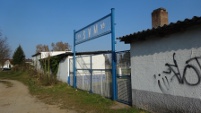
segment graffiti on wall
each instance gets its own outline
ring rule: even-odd
[[[154,76],[154,78],[158,80],[157,81],[159,87],[162,92],[165,92],[169,90],[170,88],[170,83],[175,79],[177,79],[178,83],[181,84],[186,84],[190,86],[195,86],[199,84],[200,84],[201,80],[201,65],[199,61],[200,58],[201,60],[201,57],[195,57],[188,59],[185,63],[185,65],[182,71],[180,73],[180,68],[176,59],[175,60],[176,53],[173,53],[173,63],[166,63],[165,65],[167,68],[167,70],[157,75],[156,73]],[[193,80],[188,79],[186,78],[190,78],[193,77]],[[193,74],[195,76],[190,76]],[[157,79],[158,78],[160,79]]]

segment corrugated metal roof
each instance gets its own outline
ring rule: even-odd
[[[109,51],[95,51],[81,52],[76,52],[76,55],[91,55],[104,54],[111,53],[111,51],[107,50]],[[73,53],[64,53],[56,56],[63,56],[61,57],[69,56],[73,56]]]
[[[201,17],[194,16],[192,19],[186,19],[183,21],[178,21],[175,23],[170,23],[169,25],[165,25],[161,27],[160,26],[156,28],[149,29],[141,31],[131,34],[127,35],[117,38],[118,39],[121,41],[124,41],[126,43],[131,43],[131,41],[140,41],[152,36],[162,37],[166,35],[172,34],[178,32],[183,31],[187,28],[193,26],[200,25],[201,23]]]
[[[37,53],[31,56],[34,57],[41,54],[39,51],[38,53]]]
[[[52,53],[63,54],[64,52],[67,53],[72,53],[72,51],[48,51],[44,52],[39,52],[31,56],[33,57],[37,56],[43,53],[47,53],[45,54],[49,53],[54,56],[56,56]]]

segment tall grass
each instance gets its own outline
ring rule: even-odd
[[[146,111],[142,110],[132,107],[130,107],[122,109],[111,109],[111,108],[115,103],[115,102],[109,99],[103,97],[99,95],[93,94],[90,93],[85,91],[74,89],[70,86],[65,83],[59,82],[55,84],[48,85],[48,86],[43,83],[45,78],[41,79],[41,73],[37,73],[36,71],[32,69],[28,69],[27,71],[19,71],[21,70],[15,71],[10,71],[0,72],[0,79],[10,79],[17,80],[22,82],[28,86],[31,94],[36,96],[38,98],[44,102],[48,104],[58,105],[61,109],[65,109],[74,110],[78,112],[79,113],[147,113]]]

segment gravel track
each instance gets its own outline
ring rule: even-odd
[[[5,84],[1,82],[0,83],[0,113],[76,113],[76,112],[71,110],[61,109],[58,106],[54,105],[48,105],[42,102],[35,97],[31,95],[30,94],[27,86],[26,86],[20,82],[13,80],[0,80],[3,81],[7,81],[12,83],[13,85],[10,87],[9,87]]]

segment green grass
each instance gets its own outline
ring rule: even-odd
[[[26,72],[18,71],[16,72],[12,71],[9,71],[5,72],[0,72],[0,79],[11,79],[20,81],[29,87],[30,93],[38,98],[44,102],[48,104],[57,105],[59,105],[60,108],[74,110],[80,113],[89,113],[87,112],[94,113],[147,113],[149,112],[132,107],[121,109],[111,109],[111,108],[115,103],[115,102],[109,99],[103,97],[99,95],[89,93],[85,91],[75,89],[65,83],[58,82],[57,84],[49,86],[45,86],[41,84],[40,79],[39,81],[37,77],[33,77],[29,76],[30,72]]]
[[[18,80],[24,83],[28,83],[26,82],[29,77],[30,76],[26,76],[28,75],[27,72],[19,71],[0,71],[0,79],[7,79]]]

